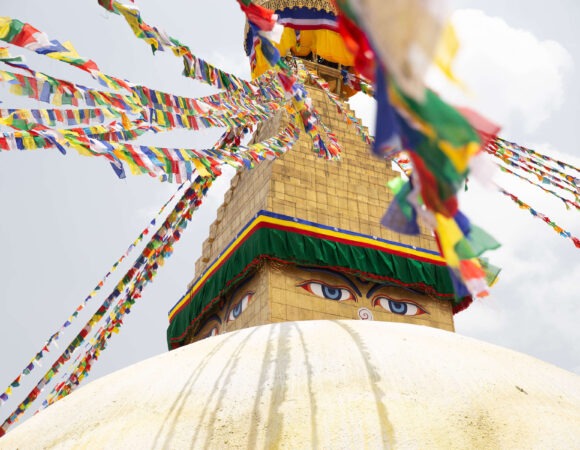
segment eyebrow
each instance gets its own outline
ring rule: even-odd
[[[385,282],[381,283],[375,283],[367,292],[366,297],[369,298],[379,289],[383,287],[393,287],[405,290],[406,291],[418,294],[422,294],[422,293],[413,289],[397,285],[393,283]]]
[[[296,266],[300,269],[312,272],[320,272],[329,274],[341,279],[347,283],[355,292],[359,297],[362,295],[358,287],[345,275],[339,272],[329,269],[318,268],[302,266]]]
[[[234,298],[243,286],[244,287],[255,275],[255,273],[245,279],[240,283],[238,284],[231,294],[229,298],[229,303],[231,303],[232,302]]]
[[[382,283],[375,283],[367,292],[366,297],[369,298],[379,289],[385,286],[391,286],[390,284]]]

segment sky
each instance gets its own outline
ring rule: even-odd
[[[13,380],[49,337],[77,307],[178,187],[146,176],[130,176],[120,181],[105,161],[79,156],[71,149],[65,157],[55,150],[2,153],[0,157],[0,304],[0,392]],[[502,126],[502,137],[580,166],[576,129],[580,110],[580,87],[574,83],[580,63],[580,37],[576,25],[580,19],[580,4],[574,0],[545,1],[532,0],[472,2],[456,0],[449,5],[461,46],[454,70],[465,87],[452,86],[433,71],[427,81],[448,100],[472,106]],[[576,326],[580,312],[578,281],[580,277],[579,250],[544,224],[485,184],[473,180],[461,198],[462,208],[472,220],[502,242],[502,247],[488,256],[504,270],[490,297],[480,301],[455,317],[457,332],[525,353],[580,374],[580,327]],[[153,55],[146,44],[134,37],[122,18],[99,8],[96,0],[47,2],[38,0],[3,1],[1,14],[28,22],[58,41],[71,40],[80,54],[95,60],[103,72],[154,88],[188,96],[207,95],[215,91],[181,75],[181,61],[170,53]],[[215,184],[164,267],[134,307],[119,335],[114,336],[90,375],[89,381],[144,359],[166,351],[167,312],[181,296],[194,275],[194,265],[233,172],[229,171]],[[249,68],[242,48],[243,16],[234,0],[216,0],[200,4],[183,0],[160,2],[148,0],[138,2],[145,20],[160,27],[189,46],[194,54],[224,69],[249,78]],[[567,211],[561,202],[505,175],[493,174],[495,181],[580,238],[578,211]],[[138,142],[169,147],[208,148],[221,132],[213,130],[204,133],[176,132],[142,137]],[[25,55],[30,66],[92,87],[95,83],[82,72],[15,47],[12,53]],[[43,108],[47,105],[21,101],[0,85],[0,107]],[[373,127],[373,101],[357,97],[353,102],[365,122]],[[0,409],[2,421],[16,403],[10,402]],[[71,332],[61,339],[61,348],[75,335]],[[27,383],[13,397],[24,396]]]

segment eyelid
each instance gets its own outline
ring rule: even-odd
[[[413,305],[418,308],[421,312],[421,313],[416,315],[425,314],[430,314],[426,309],[414,301],[407,299],[404,298],[400,299],[396,299],[388,296],[384,294],[376,294],[372,299],[372,303],[370,303],[374,306],[377,306],[377,301],[382,298],[391,301],[398,303],[408,303]]]
[[[301,287],[309,292],[310,294],[318,296],[316,293],[312,292],[311,288],[307,285],[314,283],[334,289],[344,289],[349,293],[350,297],[347,299],[340,300],[340,301],[353,300],[356,302],[358,302],[357,296],[353,292],[351,288],[343,285],[336,285],[325,282],[315,279],[310,279],[312,280],[307,280],[296,285],[297,287]]]

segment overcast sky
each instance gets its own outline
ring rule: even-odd
[[[45,341],[77,307],[177,187],[140,175],[118,180],[108,164],[99,159],[80,157],[71,149],[65,157],[55,150],[13,152],[0,154],[0,245],[3,257],[0,261],[0,392],[18,374]],[[434,75],[429,80],[442,94],[457,102],[467,102],[503,125],[503,137],[580,165],[580,151],[576,136],[580,105],[580,91],[576,80],[580,55],[580,37],[576,25],[580,20],[580,3],[573,0],[552,2],[495,0],[484,2],[455,1],[453,18],[462,46],[455,70],[468,89],[460,92]],[[579,277],[579,250],[540,221],[493,190],[486,190],[473,181],[461,202],[466,213],[504,245],[491,255],[492,262],[503,267],[502,275],[491,296],[456,316],[457,332],[520,351],[580,374]],[[3,3],[1,13],[28,22],[60,41],[71,40],[81,55],[93,58],[104,72],[155,88],[189,96],[212,94],[213,90],[181,76],[182,62],[169,53],[152,55],[146,43],[135,38],[121,17],[108,14],[93,0],[63,0],[56,2],[21,0]],[[167,312],[180,297],[194,274],[194,264],[230,179],[225,175],[214,187],[165,266],[132,310],[119,336],[115,336],[90,375],[90,380],[166,350]],[[249,73],[242,47],[243,19],[235,0],[216,0],[202,3],[187,1],[158,2],[149,0],[138,2],[145,20],[161,27],[187,45],[197,55],[218,66],[248,78]],[[524,184],[498,175],[497,182],[580,238],[578,211],[566,211],[563,204]],[[170,147],[207,148],[220,133],[215,131],[198,134],[186,132],[146,136],[139,142]],[[32,67],[91,86],[95,84],[81,72],[14,47],[13,54],[24,54]],[[4,86],[0,86],[1,107],[48,107],[36,102],[25,102],[9,94]],[[364,120],[372,122],[371,103],[357,100]],[[9,412],[12,402],[0,410],[2,421]],[[61,339],[61,350],[72,336],[72,332]]]

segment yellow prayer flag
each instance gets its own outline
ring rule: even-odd
[[[129,167],[130,170],[133,175],[140,175],[146,173],[148,173],[146,169],[138,166],[132,158],[130,158],[126,152],[121,149],[125,146],[116,146],[112,153]]]
[[[62,106],[62,93],[60,90],[56,90],[56,91],[53,96],[52,100],[52,104],[56,105],[57,106]]]
[[[48,113],[45,109],[40,109],[42,110],[39,110],[44,124],[48,124],[52,125],[54,124],[53,121],[50,120],[50,117]]]
[[[116,117],[116,115],[112,112],[115,110],[108,108],[102,108],[102,111],[106,119],[112,119]]]
[[[15,79],[14,75],[13,75],[8,72],[4,71],[0,71],[0,80],[4,81],[9,82]]]
[[[155,116],[155,119],[160,126],[166,127],[167,125],[167,123],[163,114],[159,111],[158,111]]]
[[[8,34],[10,30],[10,24],[12,20],[8,17],[0,17],[0,39],[1,39],[5,38]]]
[[[129,130],[132,126],[132,124],[125,113],[121,113],[121,121],[125,130]]]
[[[458,226],[453,218],[448,218],[440,214],[436,213],[435,214],[437,225],[436,229],[441,246],[443,256],[449,266],[457,268],[459,265],[459,259],[455,250],[455,246],[463,237],[462,233]]]
[[[199,159],[193,158],[192,161],[195,165],[196,169],[202,177],[210,177],[211,175],[207,170],[203,164]]]
[[[23,136],[22,143],[23,141],[23,146],[28,150],[36,149],[38,148],[35,141],[34,140],[31,136]]]

